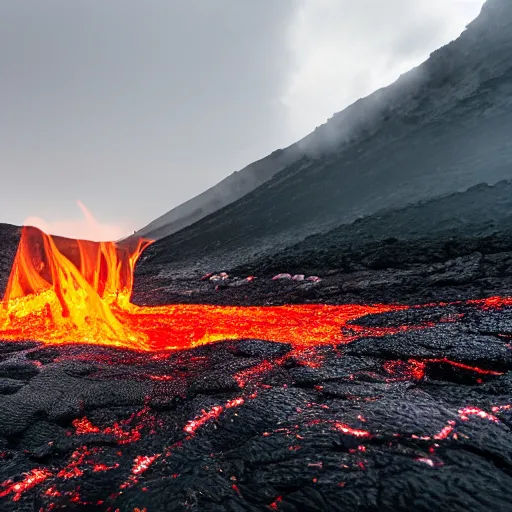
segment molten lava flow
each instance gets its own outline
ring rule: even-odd
[[[148,348],[146,335],[135,331],[128,325],[121,322],[117,310],[129,310],[129,301],[133,285],[133,271],[137,259],[150,242],[142,239],[133,249],[122,248],[111,242],[98,242],[76,241],[49,236],[34,228],[24,227],[0,312],[0,334],[2,338],[11,340],[22,339],[32,339],[50,343],[84,342],[109,344],[134,348]]]
[[[347,342],[354,338],[353,333],[344,334],[342,330],[348,322],[370,313],[377,313],[401,309],[397,306],[334,306],[312,305],[270,307],[226,307],[195,305],[175,305],[160,307],[138,307],[130,303],[135,265],[142,252],[152,241],[142,240],[130,247],[108,242],[90,242],[49,236],[34,228],[24,227],[5,295],[0,308],[0,340],[37,340],[48,344],[89,343],[143,350],[158,350],[186,348],[221,340],[251,338],[288,342],[303,347],[314,344]]]
[[[366,315],[406,309],[408,306],[314,305],[302,305],[267,307],[225,307],[201,305],[175,305],[156,307],[139,307],[130,303],[135,265],[143,250],[153,242],[142,239],[135,243],[93,242],[48,236],[35,228],[24,227],[4,298],[0,305],[0,340],[37,340],[48,344],[85,343],[114,346],[138,350],[166,350],[187,348],[222,340],[252,338],[290,343],[299,348],[322,344],[347,343],[362,336],[382,336],[413,328],[408,325],[394,328],[349,326],[349,322]],[[483,307],[499,307],[512,302],[501,298],[492,298],[480,302]],[[425,328],[431,324],[422,324],[414,327]]]

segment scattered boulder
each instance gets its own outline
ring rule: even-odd
[[[273,277],[272,280],[288,279],[292,279],[292,275],[288,273],[280,273]]]

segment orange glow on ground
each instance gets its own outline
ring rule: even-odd
[[[308,305],[269,307],[225,307],[202,305],[174,305],[154,307],[139,307],[130,303],[135,265],[142,252],[152,242],[142,240],[130,247],[120,246],[112,242],[90,242],[52,237],[34,228],[24,227],[5,295],[0,308],[0,340],[36,340],[49,344],[86,343],[149,351],[158,350],[182,349],[222,340],[251,338],[287,342],[299,347],[347,342],[354,338],[354,332],[342,332],[348,322],[368,314],[403,309],[403,306],[369,306],[347,305],[342,306]],[[378,335],[380,331],[374,328],[371,333]]]
[[[147,240],[121,245],[111,242],[93,242],[68,239],[46,235],[36,228],[24,227],[4,298],[0,305],[0,339],[12,341],[35,340],[48,344],[88,343],[144,351],[184,349],[223,340],[244,339],[252,338],[290,343],[300,348],[322,344],[334,344],[347,343],[361,336],[381,336],[413,328],[425,328],[429,325],[403,326],[396,328],[349,327],[348,323],[363,316],[409,308],[395,305],[298,305],[263,307],[249,307],[194,305],[173,305],[153,307],[139,307],[130,303],[135,264],[145,248],[153,242]],[[510,304],[510,299],[493,298],[474,302],[481,306],[494,308]]]

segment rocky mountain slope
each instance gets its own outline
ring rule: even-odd
[[[300,152],[298,147],[291,147],[287,151],[277,150],[270,155],[245,167],[242,171],[237,171],[209,189],[159,217],[141,229],[135,232],[134,237],[145,237],[153,239],[163,238],[197,221],[242,197],[270,178],[276,173],[298,158]]]
[[[509,135],[512,121],[512,3],[507,0],[488,0],[479,16],[457,40],[434,52],[426,62],[403,76],[396,82],[347,108],[288,151],[295,151],[291,163],[247,195],[150,247],[147,256],[160,265],[180,269],[202,269],[209,265],[231,267],[272,254],[313,234],[328,231],[384,209],[398,209],[419,201],[465,190],[482,182],[492,184],[512,177],[512,142]]]
[[[230,278],[222,281],[200,280],[199,272],[192,281],[186,272],[181,275],[170,266],[162,266],[152,258],[146,258],[137,268],[138,273],[133,300],[144,304],[153,298],[155,289],[159,290],[161,303],[202,303],[232,305],[272,305],[302,303],[401,303],[414,304],[486,298],[499,294],[512,295],[512,182],[508,181],[491,186],[482,183],[464,192],[446,195],[400,209],[381,211],[350,224],[342,225],[328,232],[311,236],[274,254],[251,260],[238,267],[208,267],[208,271],[228,270]],[[272,280],[280,272],[321,276],[321,282],[284,279]],[[244,279],[249,275],[258,276],[255,280]]]
[[[323,273],[331,269],[341,269],[347,272],[364,269],[403,268],[410,264],[435,263],[477,252],[488,254],[512,250],[512,181],[501,181],[494,185],[480,184],[460,193],[449,194],[399,209],[384,210],[351,223],[342,225],[325,233],[313,235],[268,257],[257,259],[237,270],[268,275],[285,269],[290,272]]]

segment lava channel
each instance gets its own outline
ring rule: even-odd
[[[112,346],[143,351],[155,351],[190,348],[215,341],[252,338],[290,343],[297,347],[346,343],[359,337],[348,323],[366,315],[406,309],[408,306],[386,305],[299,305],[256,307],[246,307],[198,305],[173,305],[153,307],[139,307],[130,302],[133,286],[135,265],[142,253],[153,241],[143,239],[129,244],[72,240],[48,235],[35,228],[23,227],[20,241],[4,297],[0,305],[0,339],[11,341],[34,340],[49,344],[81,343]],[[390,329],[364,329],[364,334],[377,336],[391,333]]]

